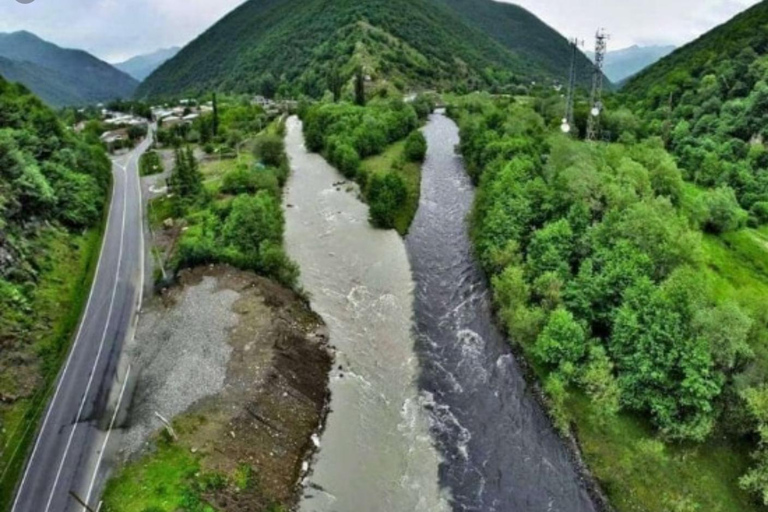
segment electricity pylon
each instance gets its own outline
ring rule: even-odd
[[[595,58],[593,72],[593,79],[591,95],[591,109],[588,121],[586,139],[590,141],[598,140],[600,128],[600,118],[603,108],[602,100],[603,84],[603,68],[609,35],[603,29],[599,29],[596,34]]]

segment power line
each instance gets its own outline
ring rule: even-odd
[[[600,125],[600,119],[603,108],[602,98],[603,88],[603,68],[607,46],[607,41],[610,36],[606,33],[604,29],[599,29],[596,34],[595,57],[594,61],[592,91],[591,92],[591,108],[588,120],[586,139],[590,141],[595,141],[599,139]]]

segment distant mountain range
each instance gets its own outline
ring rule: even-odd
[[[673,52],[677,48],[674,46],[641,46],[635,45],[621,50],[609,51],[606,55],[606,59],[604,68],[605,74],[611,81],[617,84],[624,81]],[[594,61],[594,52],[586,52],[587,56]]]
[[[151,53],[136,56],[123,62],[114,64],[114,67],[128,74],[140,82],[144,80],[156,69],[168,60],[175,56],[181,49],[180,47],[170,47],[172,48],[161,49]]]
[[[159,68],[143,82],[137,93],[138,97],[170,96],[214,90],[233,92],[259,92],[271,97],[280,88],[282,93],[318,97],[330,88],[329,82],[340,78],[346,83],[359,65],[375,84],[407,88],[503,89],[528,84],[533,80],[566,80],[571,55],[567,39],[527,11],[514,5],[485,0],[249,0],[218,22]],[[590,63],[584,56],[579,62],[582,84],[588,82]]]
[[[65,49],[44,40],[28,32],[22,31],[13,33],[0,33],[0,75],[11,81],[20,82],[50,105],[55,107],[70,106],[77,106],[132,96],[138,84],[136,80],[105,62],[82,50]]]

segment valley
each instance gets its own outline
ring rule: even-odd
[[[768,504],[768,52],[768,0],[710,10],[707,16],[649,22],[628,3],[599,13],[607,19],[636,22],[638,30],[612,38],[588,19],[597,54],[582,50],[583,19],[565,20],[545,4],[532,10],[489,0],[237,0],[225,16],[162,1],[121,14],[127,30],[94,37],[87,53],[49,41],[70,41],[90,20],[63,32],[39,13],[71,14],[40,3],[0,7],[0,30],[0,109],[0,510],[11,512],[442,512],[762,512]],[[142,45],[123,37],[130,29],[143,37]],[[660,34],[676,22],[679,34]]]

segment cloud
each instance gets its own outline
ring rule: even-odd
[[[27,30],[62,46],[84,49],[106,60],[113,61],[123,60],[136,54],[153,51],[161,47],[186,44],[245,0],[35,0],[32,4],[23,5],[11,0],[1,0],[0,5],[0,32]]]
[[[681,45],[694,39],[714,27],[726,21],[749,6],[756,4],[758,0],[553,0],[515,0],[508,3],[515,3],[531,11],[567,37],[577,37],[588,40],[587,46],[591,45],[597,28],[605,28],[611,35],[610,47],[618,49],[635,44],[670,44]]]

